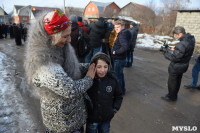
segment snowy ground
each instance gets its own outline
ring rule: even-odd
[[[0,52],[0,99],[1,97],[0,104],[0,132],[3,133],[21,133],[30,132],[29,128],[30,129],[33,128],[34,124],[32,122],[30,115],[28,111],[25,107],[25,102],[21,96],[20,92],[16,89],[15,84],[15,76],[19,73],[16,73],[16,62],[9,57],[5,55],[6,54]]]
[[[178,43],[178,41],[174,40],[175,39],[169,36],[161,36],[155,35],[155,36],[147,34],[138,34],[137,38],[137,42],[136,47],[139,48],[144,48],[154,50],[159,50],[161,46],[162,46],[165,41],[166,41],[167,44],[172,45],[176,45],[174,44]]]
[[[16,77],[20,78],[19,77],[20,74],[16,71],[16,62],[11,58],[5,55],[6,51],[8,52],[6,53],[13,53],[13,56],[19,56],[19,53],[16,53],[16,51],[23,52],[23,47],[18,47],[17,46],[15,50],[11,50],[15,48],[15,45],[7,43],[7,41],[14,42],[13,40],[0,40],[2,44],[6,44],[6,48],[0,48],[2,52],[0,52],[0,133],[27,133],[25,132],[33,133],[40,132],[36,129],[38,129],[38,125],[36,125],[41,123],[39,122],[36,123],[32,121],[31,115],[26,106],[26,102],[21,95],[20,91],[16,87]],[[146,34],[138,34],[137,43],[136,47],[141,48],[156,50],[159,50],[162,45],[165,40],[168,44],[173,45],[179,41],[173,41],[175,40],[171,37],[167,36],[154,36]],[[19,58],[17,61],[19,65]],[[138,57],[133,57],[136,58]],[[23,83],[23,78],[22,81]]]

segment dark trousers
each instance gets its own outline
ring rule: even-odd
[[[101,122],[97,123],[87,122],[86,127],[86,133],[109,133],[110,129],[110,121],[106,121],[108,122]]]
[[[133,51],[128,51],[127,54],[126,61],[126,65],[124,66],[128,67],[131,67],[133,63]]]
[[[22,45],[21,38],[22,37],[15,37],[16,46],[17,45]]]
[[[168,88],[169,94],[168,92],[168,97],[174,100],[177,99],[178,92],[180,88],[182,76],[184,74],[177,74],[179,75],[173,74],[169,74],[168,81]]]
[[[119,84],[120,82],[121,88],[124,94],[126,93],[125,83],[124,72],[123,74],[124,67],[126,63],[126,59],[120,59],[122,60],[118,59],[114,59],[114,68],[113,69],[117,76],[118,80]]]

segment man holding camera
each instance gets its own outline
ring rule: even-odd
[[[195,44],[195,37],[188,33],[186,35],[184,27],[179,26],[175,26],[177,27],[174,27],[173,32],[174,37],[177,38],[180,42],[175,45],[177,46],[175,46],[170,49],[174,52],[170,52],[170,50],[167,50],[164,54],[165,58],[171,61],[171,62],[168,68],[169,75],[168,80],[168,93],[166,96],[160,97],[164,100],[169,101],[176,101],[177,99],[178,92],[180,88],[182,76],[187,70],[189,66],[189,62],[193,53]]]

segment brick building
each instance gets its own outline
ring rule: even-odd
[[[83,15],[86,18],[92,18],[107,17],[112,17],[118,15],[118,14],[120,10],[120,8],[114,3],[116,2],[102,3],[103,2],[90,1],[88,5],[85,8]]]

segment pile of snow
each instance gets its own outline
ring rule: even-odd
[[[164,43],[166,40],[166,43],[170,45],[174,45],[180,41],[173,40],[175,39],[169,36],[168,36],[150,35],[145,33],[143,34],[138,34],[137,39],[136,47],[139,48],[143,48],[155,50],[159,50],[160,48]]]
[[[118,18],[124,20],[132,22],[135,22],[136,24],[140,24],[140,22],[135,20],[131,17],[122,16],[118,16]]]
[[[16,66],[16,62],[12,59],[4,54],[0,52],[0,99],[1,97],[0,104],[0,131],[1,133],[6,132],[11,133],[18,132],[22,133],[27,132],[32,130],[35,125],[32,120],[32,119],[28,110],[25,106],[25,102],[20,93],[17,89],[15,84]]]

